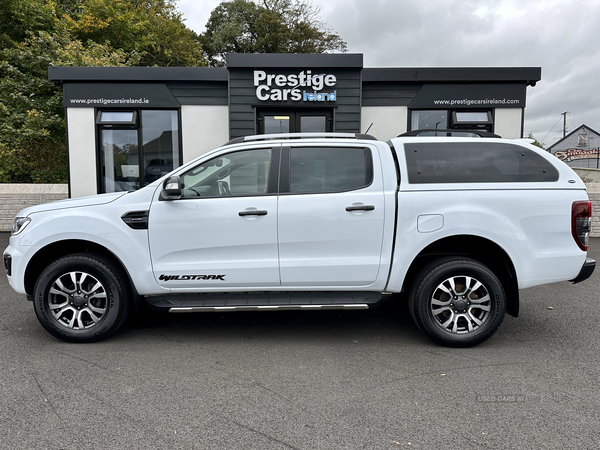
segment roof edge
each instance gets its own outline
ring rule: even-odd
[[[167,80],[172,81],[228,81],[228,72],[226,68],[192,67],[90,67],[68,66],[50,66],[48,69],[48,76],[49,80],[57,82],[104,81],[133,81],[137,82],[152,81],[163,81]]]
[[[529,85],[535,86],[536,82],[541,80],[541,67],[424,67],[422,68],[365,68],[363,71],[363,81],[369,82],[392,81],[412,81],[435,82],[464,82],[468,81],[479,82],[525,82]]]

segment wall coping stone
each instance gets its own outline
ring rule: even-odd
[[[17,195],[20,194],[63,194],[68,195],[68,184],[31,184],[9,183],[0,183],[0,194],[13,194]]]

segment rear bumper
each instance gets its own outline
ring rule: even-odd
[[[580,272],[578,276],[574,279],[569,281],[575,284],[583,281],[589,278],[593,273],[596,266],[596,261],[590,258],[586,258],[586,260],[582,267]]]

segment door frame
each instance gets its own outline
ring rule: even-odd
[[[301,121],[301,117],[306,116],[326,116],[326,128],[325,132],[330,132],[334,131],[334,114],[332,109],[304,109],[301,108],[297,109],[257,109],[256,130],[257,134],[265,134],[264,125],[265,124],[264,117],[271,115],[286,115],[290,117],[290,133],[300,132]]]

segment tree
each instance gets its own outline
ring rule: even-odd
[[[531,132],[524,138],[528,139],[532,139],[535,141],[531,144],[545,150],[544,145],[544,144],[539,142],[534,136],[532,132]]]
[[[2,0],[0,3],[0,48],[14,47],[16,44],[25,40],[29,32],[47,31],[53,28],[55,17],[53,5],[51,2],[36,0]]]
[[[182,17],[175,7],[173,0],[0,0],[0,122],[0,182],[63,182],[67,181],[64,115],[61,89],[48,80],[47,66],[79,66],[170,65],[193,66],[204,65],[198,36],[184,26]]]
[[[224,66],[226,53],[322,53],[332,51],[346,51],[346,42],[323,23],[319,16],[319,9],[305,0],[263,0],[260,4],[250,0],[229,0],[222,3],[212,12],[201,40],[205,56],[209,65],[216,66]]]
[[[138,60],[134,57],[130,60],[125,53],[89,41],[86,47],[79,41],[73,41],[65,30],[56,30],[53,34],[41,30],[36,34],[30,33],[29,37],[14,47],[0,52],[0,182],[40,182],[53,183],[66,181],[66,159],[64,118],[62,98],[62,90],[47,79],[47,68],[51,65],[104,66],[114,66],[130,64]]]
[[[194,32],[185,27],[182,15],[175,6],[175,0],[85,0],[77,5],[71,0],[64,4],[66,11],[64,15],[67,25],[74,38],[86,42],[91,41],[130,53],[139,53],[141,57],[137,65],[146,66],[204,66],[199,38]]]

